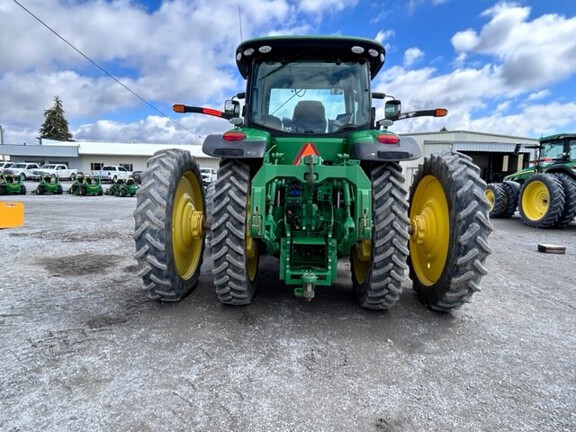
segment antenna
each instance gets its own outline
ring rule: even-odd
[[[241,8],[242,7],[238,6],[239,25],[240,38],[240,42],[244,41],[243,40],[242,27],[242,23]]]

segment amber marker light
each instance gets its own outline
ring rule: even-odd
[[[443,108],[439,108],[435,110],[435,117],[443,117],[447,115],[448,114],[448,110]]]
[[[185,105],[181,104],[174,104],[173,107],[173,111],[179,113],[184,113],[185,111]]]

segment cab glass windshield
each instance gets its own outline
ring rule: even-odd
[[[251,122],[270,129],[292,134],[331,134],[367,125],[370,120],[369,76],[366,64],[354,62],[310,62],[303,61],[286,63],[278,62],[265,62],[256,66],[251,82],[252,90],[251,110],[248,114]]]
[[[561,157],[565,154],[564,141],[560,140],[560,141],[549,142],[544,144],[542,147],[541,157],[545,157],[555,159],[563,158]],[[576,160],[576,140],[572,139],[569,143],[568,148],[570,153],[568,158],[571,160]]]

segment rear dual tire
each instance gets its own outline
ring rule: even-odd
[[[551,228],[557,225],[563,214],[566,199],[562,182],[556,175],[550,174],[535,174],[525,181],[521,189],[519,203],[519,209],[520,215],[524,223],[529,226],[539,228]]]
[[[211,200],[211,237],[210,241],[213,264],[214,284],[218,300],[223,304],[232,305],[245,305],[250,304],[256,291],[259,260],[259,241],[251,237],[247,225],[247,218],[250,213],[250,202],[251,178],[249,165],[237,160],[222,160]]]
[[[149,159],[143,183],[137,193],[137,204],[134,212],[135,226],[134,236],[136,248],[135,257],[138,263],[138,274],[143,280],[144,289],[148,291],[149,298],[168,302],[179,301],[196,287],[199,279],[204,249],[203,222],[205,204],[199,167],[194,158],[186,151],[172,149],[159,152]]]
[[[408,204],[404,187],[404,180],[402,169],[398,163],[387,163],[372,166],[368,173],[372,183],[372,221],[373,225],[371,241],[364,244],[360,241],[352,249],[350,257],[353,287],[359,299],[361,307],[372,310],[382,310],[389,309],[397,303],[404,284],[408,281],[407,275],[408,269],[406,262],[408,254],[408,228],[409,224],[408,213]]]
[[[489,203],[485,196],[486,185],[479,176],[479,170],[469,157],[456,152],[449,151],[428,157],[420,167],[411,188],[409,216],[412,228],[409,244],[410,253],[408,262],[414,289],[422,301],[432,309],[446,312],[459,307],[470,300],[471,296],[480,289],[480,280],[487,273],[484,263],[491,251],[487,240],[493,228],[489,220]]]

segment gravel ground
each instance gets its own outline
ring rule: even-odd
[[[347,262],[341,262],[339,282],[332,288],[319,288],[312,303],[293,297],[291,290],[278,282],[276,260],[265,257],[261,264],[260,290],[251,306],[236,308],[222,306],[216,300],[211,279],[211,261],[206,254],[202,280],[194,293],[178,304],[161,304],[147,300],[136,272],[132,242],[134,198],[25,195],[0,199],[26,202],[25,227],[0,230],[1,259],[0,264],[0,431],[506,431],[576,431],[576,294],[574,271],[576,260],[576,222],[563,231],[531,229],[523,225],[517,215],[509,220],[496,220],[483,288],[470,304],[450,314],[437,314],[423,307],[409,288],[405,290],[398,305],[387,313],[361,310],[352,294]],[[566,245],[566,255],[537,253],[539,242]]]

